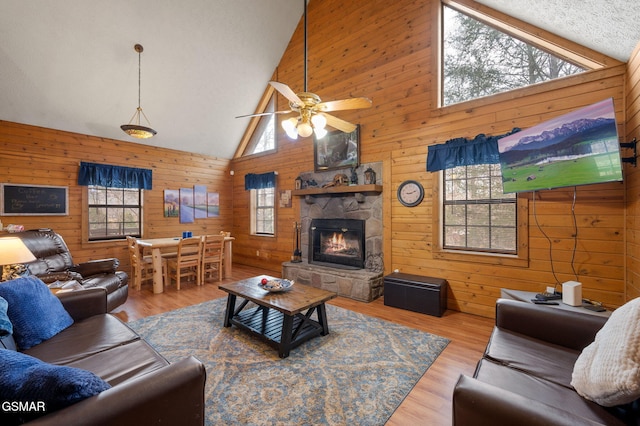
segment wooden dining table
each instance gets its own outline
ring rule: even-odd
[[[150,248],[152,253],[153,275],[153,293],[162,293],[164,288],[162,268],[162,253],[170,251],[175,252],[181,239],[177,237],[169,237],[167,238],[137,239],[137,243],[143,248]],[[232,273],[232,242],[236,238],[228,236],[224,238],[224,261],[223,266],[224,277],[231,277]]]

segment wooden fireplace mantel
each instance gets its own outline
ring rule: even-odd
[[[357,185],[325,187],[326,188],[318,187],[293,190],[292,194],[295,196],[304,196],[307,203],[312,205],[314,196],[333,195],[348,195],[353,194],[358,202],[364,202],[364,197],[363,193],[381,193],[383,189],[383,185],[371,184],[366,184],[364,185]]]

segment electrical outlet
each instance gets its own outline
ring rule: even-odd
[[[260,256],[260,252],[258,249],[256,252],[256,256],[259,257]]]

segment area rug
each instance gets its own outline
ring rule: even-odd
[[[274,348],[243,330],[222,327],[226,298],[211,301],[135,321],[128,324],[171,362],[193,355],[205,364],[207,373],[205,424],[214,425],[383,425],[446,346],[447,339],[327,304],[327,312],[330,334],[315,338],[292,350],[288,358],[280,359]]]

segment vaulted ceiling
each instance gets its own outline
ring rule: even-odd
[[[95,0],[26,1],[0,0],[0,119],[101,137],[130,141],[226,158],[232,158],[248,122],[233,117],[254,111],[302,16],[304,4],[298,0],[128,0],[99,1]],[[479,2],[625,62],[640,40],[640,10],[632,0],[479,0]],[[138,56],[133,47],[137,42],[145,46],[141,58],[141,106],[158,135],[148,140],[132,140],[118,127],[128,122],[135,111],[138,99]]]

